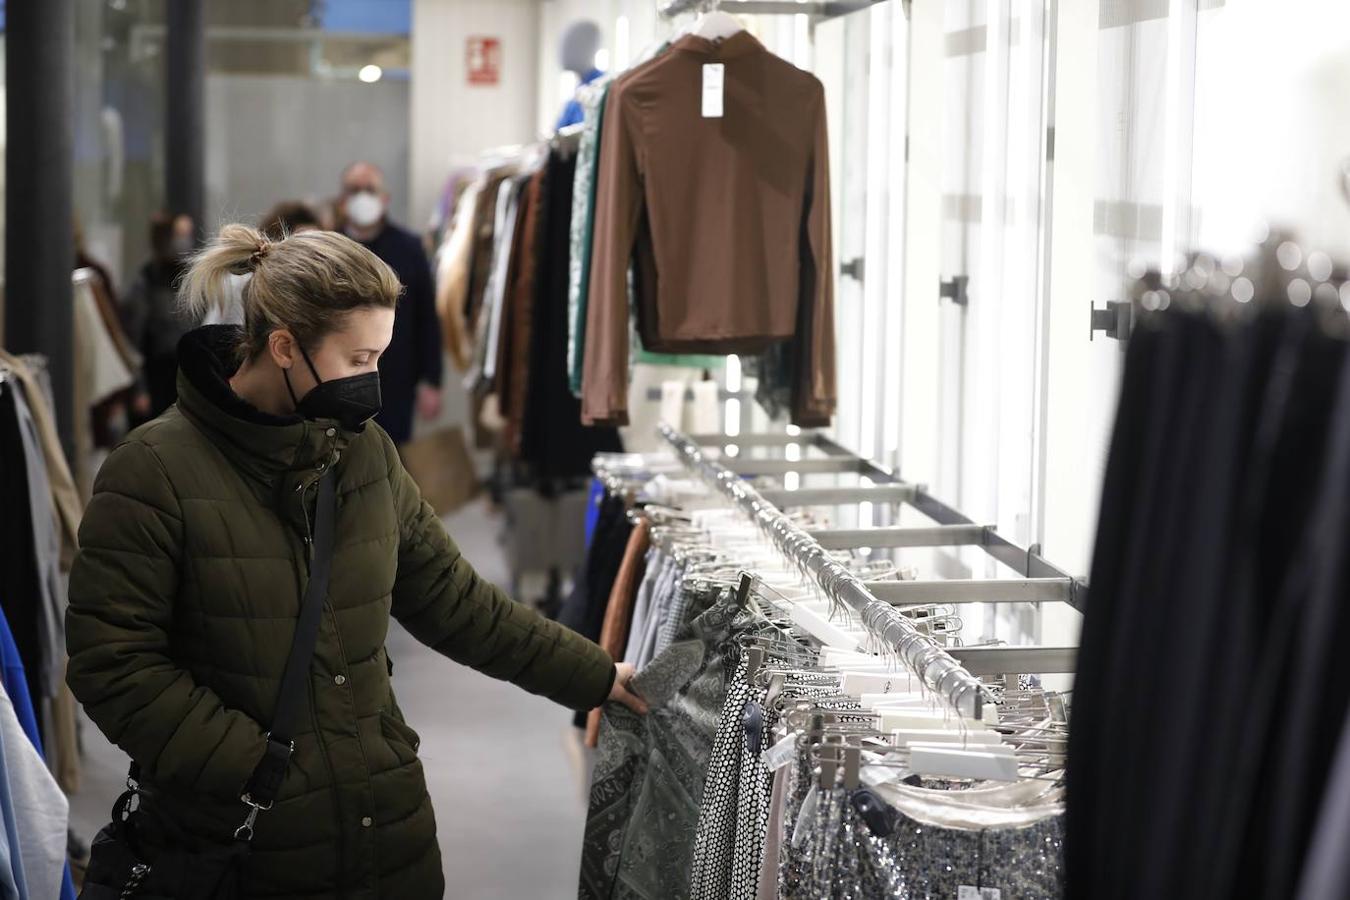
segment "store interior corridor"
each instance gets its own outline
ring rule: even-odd
[[[1350,0],[0,0],[0,900],[1348,900],[1350,851],[1350,525]]]

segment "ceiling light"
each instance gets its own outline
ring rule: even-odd
[[[369,83],[375,83],[381,79],[383,72],[379,65],[369,64],[362,67],[358,73],[358,77],[362,82]]]

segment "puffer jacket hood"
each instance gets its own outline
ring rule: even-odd
[[[260,758],[306,583],[315,484],[330,467],[337,473],[338,507],[332,579],[311,671],[306,714],[276,807],[259,815],[244,893],[251,898],[440,898],[444,890],[433,816],[418,755],[418,738],[404,721],[391,688],[392,665],[384,645],[391,614],[419,640],[457,661],[578,710],[602,703],[614,679],[613,661],[599,647],[514,602],[472,570],[402,467],[392,442],[377,425],[346,433],[336,423],[264,415],[233,394],[228,383],[238,331],[224,326],[194,330],[181,343],[178,407],[131,434],[105,461],[82,525],[67,614],[68,683],[100,729],[139,763],[147,794],[138,814],[149,850],[171,843],[193,846],[229,840],[247,812],[239,797]]]

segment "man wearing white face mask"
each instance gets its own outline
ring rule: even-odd
[[[343,233],[367,247],[394,270],[405,289],[396,309],[392,342],[379,360],[383,407],[376,420],[399,445],[411,439],[414,411],[424,419],[437,418],[441,408],[442,357],[441,330],[435,306],[430,263],[418,236],[388,221],[388,198],[382,171],[371,162],[354,162],[343,171],[338,209]]]

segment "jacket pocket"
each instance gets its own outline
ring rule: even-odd
[[[420,746],[420,738],[416,732],[404,722],[386,710],[380,710],[380,718],[382,731],[386,739],[395,749],[402,761],[409,762],[416,759],[418,750]]]

